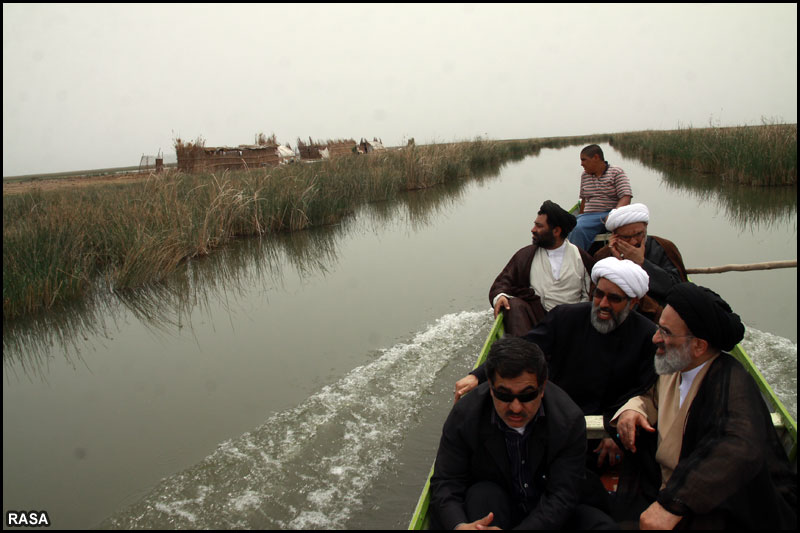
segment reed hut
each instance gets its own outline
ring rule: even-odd
[[[299,137],[297,140],[297,146],[301,159],[306,160],[317,160],[323,158],[318,150],[325,148],[326,145],[315,142],[309,137],[309,143],[304,143]]]
[[[351,139],[349,140],[341,140],[331,141],[326,145],[331,158],[334,158],[353,154],[358,143]]]
[[[324,154],[328,154],[326,158],[330,157],[333,158],[353,154],[357,144],[353,139],[344,139],[330,140],[323,142],[316,142],[309,138],[309,142],[305,143],[298,138],[297,143],[301,158],[305,160],[315,160],[322,159]]]
[[[279,165],[278,145],[240,145],[236,147],[210,147],[189,143],[183,146],[176,142],[176,153],[178,161],[178,170],[185,172],[211,172],[226,169],[251,169]]]
[[[385,150],[385,149],[381,141],[376,138],[373,139],[373,141],[369,141],[363,138],[362,138],[361,142],[358,147],[358,152],[366,154],[371,153],[375,151],[381,151]]]

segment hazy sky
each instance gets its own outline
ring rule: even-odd
[[[174,156],[173,138],[205,138],[207,146],[250,144],[260,131],[296,146],[296,139],[381,137],[385,145],[398,145],[413,137],[420,143],[472,139],[478,135],[495,139],[570,135],[693,126],[760,124],[762,119],[797,122],[797,8],[796,4],[706,5],[459,5],[350,5],[246,4],[70,5],[3,4],[3,176],[137,165],[141,154]]]

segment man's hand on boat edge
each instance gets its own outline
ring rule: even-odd
[[[497,300],[494,306],[494,318],[496,319],[498,315],[501,311],[501,309],[510,310],[510,305],[507,297],[501,294],[497,299]]]
[[[454,396],[454,404],[464,395],[468,392],[477,387],[478,383],[478,378],[471,374],[470,374],[465,377],[457,381],[455,385]]]

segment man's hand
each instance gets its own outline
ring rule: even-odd
[[[628,243],[612,234],[609,240],[609,248],[614,256],[619,259],[627,259],[632,261],[638,265],[643,267],[644,259],[644,246],[636,247]]]
[[[657,431],[649,423],[644,415],[634,410],[629,409],[624,411],[619,417],[617,423],[617,429],[622,445],[627,449],[634,453],[636,452],[635,442],[636,434],[636,428],[641,427],[645,430],[651,433]]]
[[[593,453],[598,453],[597,466],[602,467],[607,459],[610,466],[614,466],[621,462],[621,450],[611,438],[603,438]]]
[[[501,529],[497,527],[488,525],[493,521],[493,514],[491,511],[487,516],[474,522],[470,523],[463,523],[459,524],[454,528],[457,530],[487,530],[491,529],[494,530]]]
[[[470,374],[456,382],[455,389],[454,404],[465,394],[474,388],[478,386],[478,379],[475,375]]]
[[[673,514],[666,510],[657,502],[653,502],[640,516],[640,529],[645,530],[670,530],[674,528],[683,517]]]
[[[494,316],[496,319],[500,312],[501,308],[508,310],[510,309],[510,305],[506,296],[500,295],[497,300],[494,307]]]

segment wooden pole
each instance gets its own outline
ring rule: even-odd
[[[781,268],[792,268],[797,266],[797,260],[787,260],[783,261],[775,261],[759,263],[745,264],[734,264],[712,267],[690,268],[686,269],[687,274],[695,274],[718,273],[733,271],[744,271],[767,270]]]

